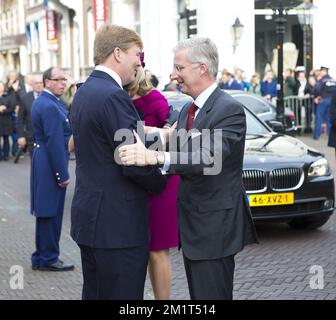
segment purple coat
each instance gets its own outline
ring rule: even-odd
[[[177,200],[179,177],[177,176],[169,176],[166,189],[163,192],[156,196],[151,195],[149,201],[149,213],[150,235],[150,250],[155,251],[162,250],[178,246],[178,232],[177,209]],[[165,97],[157,90],[154,89],[145,96],[132,100],[146,126],[163,127],[169,114],[169,106]]]

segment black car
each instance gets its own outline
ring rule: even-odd
[[[273,121],[276,121],[276,106],[269,101],[257,95],[251,93],[247,93],[242,91],[225,91],[232,96],[242,104],[246,106],[251,110],[262,120],[266,122],[269,126],[273,127]],[[297,133],[297,129],[295,115],[288,107],[284,107],[284,125],[285,133],[293,136]]]
[[[296,135],[297,131],[296,121],[294,112],[287,107],[284,108],[284,114],[285,120],[284,127],[278,126],[278,123],[276,121],[276,107],[269,101],[257,95],[251,93],[247,93],[243,91],[233,90],[228,91],[224,90],[242,104],[246,106],[256,114],[260,119],[264,121],[273,129],[277,131],[283,131],[283,133],[294,136]],[[180,111],[187,102],[193,100],[188,96],[183,94],[179,94],[175,92],[164,92],[165,97],[174,104],[174,108]]]
[[[334,210],[334,179],[327,162],[322,153],[309,147],[294,137],[274,132],[266,123],[261,120],[250,110],[246,102],[244,103],[247,125],[243,174],[243,179],[254,220],[287,222],[291,227],[303,229],[312,229],[320,227],[327,221]],[[190,101],[190,97],[183,94],[168,93],[166,96],[172,108],[180,111],[183,106]]]

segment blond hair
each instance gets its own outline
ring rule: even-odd
[[[150,92],[153,88],[152,84],[146,80],[145,72],[143,68],[139,67],[137,70],[136,76],[134,81],[124,87],[124,88],[128,93],[130,97],[133,97],[136,93],[140,96],[144,96]]]
[[[135,31],[121,26],[115,25],[104,25],[97,31],[94,42],[94,62],[95,66],[99,65],[105,62],[112,52],[117,48],[119,48],[123,51],[127,51],[133,44],[138,45],[141,50],[143,49],[143,44],[141,38]]]

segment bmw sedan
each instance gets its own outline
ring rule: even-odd
[[[334,211],[334,179],[327,161],[322,153],[306,145],[296,138],[274,132],[266,123],[261,120],[250,110],[246,102],[244,106],[247,124],[243,176],[244,185],[248,196],[253,218],[257,221],[272,221],[287,222],[291,227],[301,229],[312,229],[320,227],[327,222],[330,216]],[[190,101],[190,97],[180,94],[169,94],[165,95],[173,109],[180,111],[184,105]]]

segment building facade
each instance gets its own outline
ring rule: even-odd
[[[66,6],[60,1],[55,1],[31,0],[28,4],[26,10],[25,28],[26,32],[28,63],[28,72],[33,72],[45,70],[51,66],[56,65],[63,68],[73,75],[74,62],[73,55],[73,45],[74,41],[73,30],[73,18],[76,12]]]
[[[26,0],[1,0],[0,3],[0,79],[5,80],[6,74],[11,70],[18,70],[25,69],[27,56],[25,34],[24,17],[25,13],[24,9],[26,6]]]

